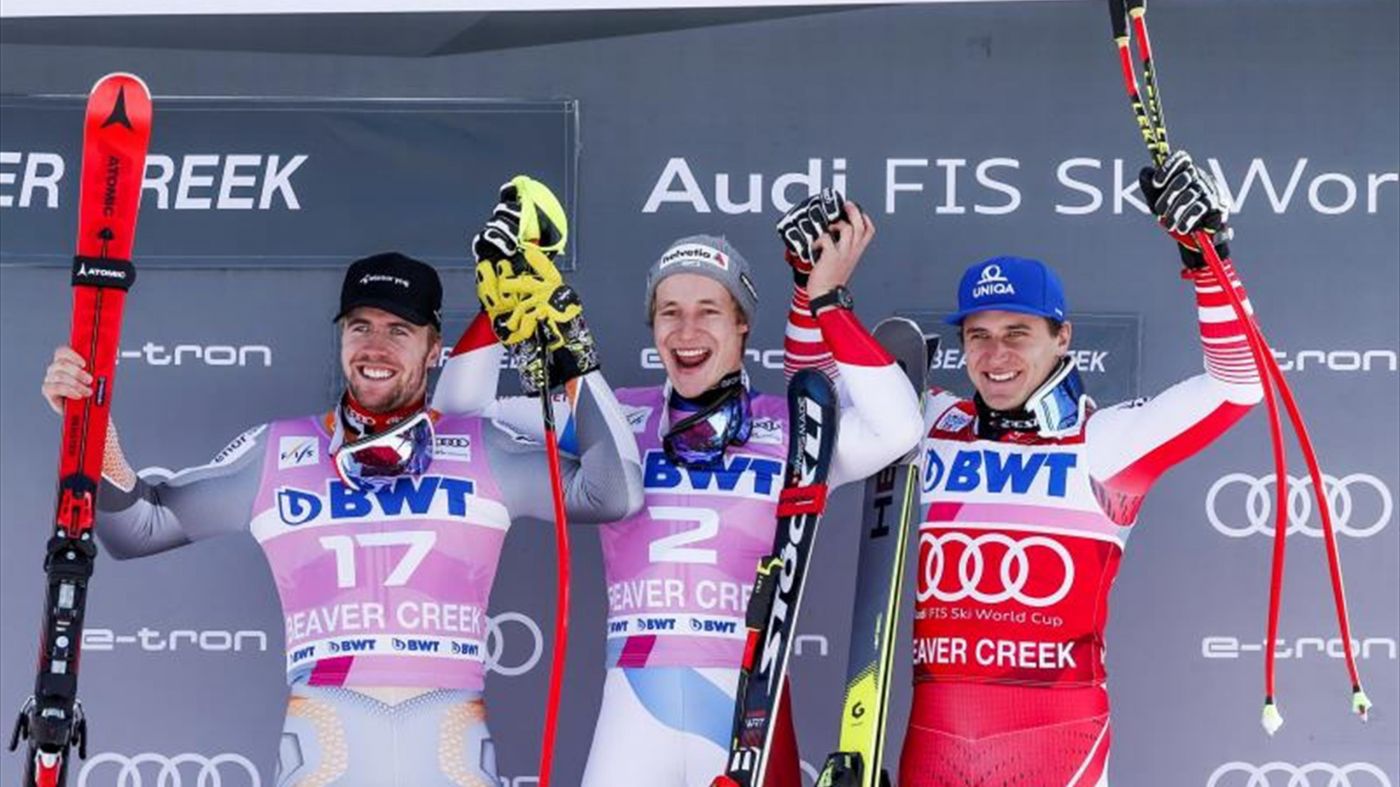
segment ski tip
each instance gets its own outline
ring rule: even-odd
[[[1265,703],[1261,718],[1261,723],[1268,735],[1273,736],[1283,724],[1283,720],[1281,714],[1272,699],[1268,699]]]
[[[1352,697],[1352,709],[1360,718],[1363,723],[1369,721],[1369,712],[1373,705],[1363,690],[1358,687],[1354,689]]]
[[[119,71],[109,73],[99,78],[94,84],[90,93],[95,93],[105,84],[109,82],[128,82],[133,83],[138,86],[147,96],[150,96],[150,91],[148,86],[142,78],[135,74],[128,72],[124,72]]]

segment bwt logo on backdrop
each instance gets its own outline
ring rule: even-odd
[[[733,174],[726,172],[705,173],[705,185],[685,157],[671,157],[663,167],[640,210],[647,215],[674,204],[703,215],[717,210],[726,214],[782,212],[826,185],[846,192],[848,159],[807,158],[806,168],[773,175],[760,172]],[[1381,197],[1391,197],[1400,178],[1399,172],[1349,173],[1319,170],[1305,157],[1271,164],[1254,156],[1241,174],[1236,166],[1228,176],[1217,159],[1207,159],[1207,165],[1237,213],[1243,213],[1253,195],[1276,215],[1303,209],[1327,216],[1362,211],[1370,215],[1381,213]],[[941,215],[1007,215],[1022,208],[1023,194],[1016,182],[1023,168],[1020,159],[999,156],[979,160],[944,158],[884,158],[883,204],[885,214],[895,214],[901,205]],[[1129,209],[1148,214],[1138,183],[1139,162],[1079,157],[1063,160],[1054,167],[1054,178],[1065,194],[1052,205],[1056,214],[1075,216],[1105,211],[1120,215]]]
[[[209,787],[261,787],[260,773],[250,759],[240,754],[226,753],[211,756],[198,753],[167,755],[151,752],[129,755],[112,752],[102,752],[86,760],[79,773],[76,787]]]
[[[1220,534],[1233,538],[1244,538],[1254,535],[1274,536],[1274,508],[1277,492],[1274,473],[1259,477],[1237,472],[1225,475],[1212,484],[1205,497],[1205,509],[1208,521]],[[1387,485],[1375,476],[1363,473],[1354,473],[1338,478],[1323,473],[1324,497],[1328,501],[1334,527],[1339,535],[1364,538],[1378,534],[1390,522],[1393,512],[1393,496]],[[1290,477],[1287,490],[1288,534],[1300,533],[1319,539],[1323,534],[1320,516],[1313,510],[1316,506],[1311,477]]]
[[[286,210],[300,210],[301,206],[291,177],[310,157],[304,153],[285,157],[275,154],[264,155],[232,154],[227,155],[195,154],[181,156],[178,160],[170,156],[154,154],[147,156],[142,188],[142,202],[146,208],[185,210],[271,210],[280,207]],[[51,152],[0,151],[0,208],[29,208],[40,199],[42,208],[55,209],[60,208],[59,189],[68,167],[62,155]]]
[[[1279,761],[1270,762],[1260,765],[1236,761],[1222,764],[1209,777],[1205,787],[1393,787],[1392,782],[1382,769],[1372,763],[1356,762],[1340,765],[1323,762],[1312,762],[1300,765]]]
[[[261,366],[265,368],[272,366],[272,349],[266,345],[187,344],[183,343],[169,346],[148,341],[138,349],[121,349],[118,354],[118,364],[123,360],[138,362],[157,367],[196,365],[201,364],[214,367],[238,367]]]

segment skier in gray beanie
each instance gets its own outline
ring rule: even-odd
[[[644,506],[637,514],[599,528],[608,598],[606,675],[600,711],[582,787],[698,787],[726,771],[745,640],[745,605],[755,579],[755,568],[775,541],[777,505],[790,430],[786,396],[764,393],[752,386],[743,364],[756,353],[748,338],[758,319],[758,300],[747,261],[722,237],[695,235],[676,240],[650,264],[646,286],[646,319],[665,379],[652,386],[617,390],[644,466]],[[780,235],[801,278],[791,301],[771,309],[786,316],[783,362],[791,368],[830,368],[849,392],[849,404],[843,403],[829,482],[832,487],[866,478],[914,446],[923,431],[917,397],[903,372],[857,321],[845,286],[874,233],[872,222],[853,205],[843,211],[829,192],[803,202],[783,218]],[[802,781],[792,717],[791,691],[773,715],[765,787],[800,787]]]
[[[722,285],[734,299],[746,323],[752,322],[759,298],[752,282],[748,263],[742,255],[722,237],[707,235],[693,235],[676,240],[649,269],[647,277],[646,312],[647,325],[652,325],[656,290],[661,281],[674,274],[690,273],[710,278]]]

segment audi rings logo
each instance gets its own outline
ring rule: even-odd
[[[1273,535],[1274,505],[1277,495],[1274,473],[1257,478],[1244,473],[1231,473],[1220,478],[1209,488],[1205,503],[1206,514],[1211,525],[1222,534],[1234,538],[1243,538],[1256,534]],[[1393,497],[1387,485],[1372,474],[1354,473],[1338,478],[1323,474],[1324,491],[1337,533],[1358,538],[1369,537],[1381,531],[1390,521],[1393,511]],[[1321,520],[1317,513],[1311,478],[1289,476],[1287,489],[1288,534],[1301,533],[1313,537],[1322,537]],[[1235,486],[1243,488],[1242,504]]]
[[[486,642],[484,659],[487,671],[509,676],[523,675],[533,669],[541,661],[544,645],[542,631],[535,621],[525,614],[517,612],[504,612],[488,618]],[[513,647],[508,648],[506,644],[507,637],[503,632],[504,624],[514,624],[524,627],[530,637],[530,646],[527,654],[522,658],[520,653]]]
[[[973,537],[961,532],[920,533],[922,564],[918,601],[923,603],[931,597],[943,602],[954,602],[969,599],[986,604],[1014,601],[1030,607],[1042,608],[1059,602],[1068,595],[1075,576],[1074,565],[1068,550],[1054,539],[1037,535],[1017,539],[1000,533],[988,533]],[[947,567],[956,560],[956,576]],[[989,563],[997,566],[992,572],[986,571]],[[1053,582],[1058,576],[1059,584],[1054,588]]]
[[[227,753],[211,756],[195,753],[187,753],[170,756],[150,752],[132,755],[104,752],[85,761],[79,775],[77,787],[222,787],[262,787],[259,772],[250,760],[239,754]],[[94,778],[100,772],[101,778]]]
[[[1315,762],[1299,765],[1276,761],[1257,766],[1246,762],[1230,762],[1220,766],[1210,776],[1206,787],[1392,787],[1392,783],[1380,768],[1370,763],[1358,762],[1342,765],[1320,762]]]

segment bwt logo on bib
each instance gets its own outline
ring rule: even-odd
[[[678,468],[666,459],[663,451],[647,451],[644,463],[644,487],[649,490],[690,492],[701,494],[726,494],[763,499],[773,498],[777,493],[783,471],[783,463],[770,458],[750,455],[726,454],[714,469]]]
[[[972,292],[972,298],[977,299],[993,295],[1014,295],[1016,291],[1011,283],[1004,276],[999,264],[989,264],[983,270]]]
[[[420,478],[400,477],[392,486],[373,492],[357,492],[338,480],[328,480],[326,496],[294,487],[283,487],[277,490],[278,517],[289,526],[301,525],[324,518],[331,520],[438,515],[465,517],[469,500],[474,494],[474,484],[470,479],[424,476]]]
[[[1068,472],[1077,465],[1077,455],[1066,452],[1001,453],[994,450],[959,450],[947,465],[935,449],[925,451],[923,493],[929,493],[941,488],[948,492],[975,492],[1027,494],[1045,478],[1044,493],[1052,497],[1066,497]]]
[[[737,632],[737,622],[732,620],[721,620],[693,618],[690,621],[690,626],[692,630],[698,633],[707,633],[732,634]]]
[[[637,630],[641,632],[672,631],[676,629],[676,618],[640,618],[635,621]]]
[[[376,646],[375,640],[370,638],[360,638],[358,639],[334,640],[329,643],[329,651],[332,653],[354,653],[371,652],[375,650]]]

